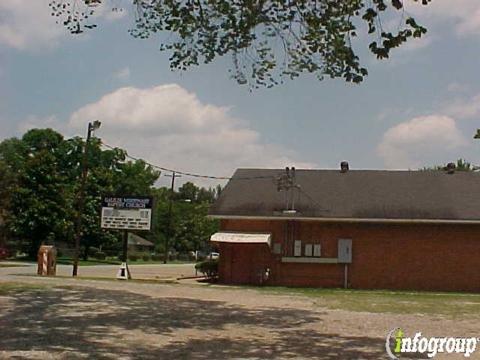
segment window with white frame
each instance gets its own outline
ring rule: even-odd
[[[302,248],[301,241],[299,240],[295,240],[294,245],[294,256],[299,257],[301,256]]]
[[[307,257],[311,257],[312,255],[312,244],[306,244],[305,246],[305,250],[304,255]]]
[[[321,245],[319,244],[314,244],[313,249],[313,256],[316,257],[320,257],[321,255]]]

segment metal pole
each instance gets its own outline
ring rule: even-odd
[[[122,259],[123,257],[123,262],[125,262],[126,268],[126,273],[127,279],[131,279],[132,278],[131,275],[128,265],[128,230],[124,230],[123,235],[123,252]]]
[[[168,215],[168,224],[167,233],[165,238],[164,251],[164,258],[163,263],[166,264],[168,260],[169,246],[169,242],[170,238],[172,235],[172,209],[173,205],[174,189],[175,178],[177,177],[181,177],[181,175],[177,175],[176,172],[172,172],[172,175],[166,175],[167,177],[171,176],[172,180],[171,183],[171,189],[169,202]]]
[[[92,123],[89,123],[88,126],[86,142],[84,148],[82,162],[82,171],[80,181],[80,187],[79,189],[77,215],[75,222],[75,251],[73,265],[73,271],[72,276],[75,277],[78,275],[78,266],[80,247],[80,240],[82,235],[82,231],[81,227],[82,223],[82,216],[84,208],[85,196],[85,191],[86,183],[88,172],[88,157],[89,143],[93,127]]]
[[[127,263],[128,257],[128,231],[126,230],[124,230],[123,235],[123,248],[122,261],[126,263]]]
[[[72,276],[75,277],[78,275],[78,266],[80,247],[80,242],[82,234],[82,215],[84,210],[85,196],[85,190],[88,173],[88,159],[89,145],[92,134],[93,131],[99,128],[101,124],[100,121],[97,120],[93,122],[89,122],[87,130],[87,136],[84,148],[82,160],[82,171],[80,181],[80,186],[78,196],[78,202],[77,215],[75,221],[75,252],[74,256]]]

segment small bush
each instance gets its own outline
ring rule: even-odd
[[[218,259],[214,260],[207,260],[200,262],[195,265],[195,269],[200,272],[205,276],[210,279],[216,278],[218,275]]]
[[[95,256],[100,250],[96,247],[90,247],[88,250],[89,255],[93,257],[95,257]]]
[[[147,254],[143,254],[142,259],[144,261],[150,261],[150,256]]]
[[[138,260],[138,256],[135,254],[130,254],[132,255],[128,255],[128,259],[131,261],[136,261]]]
[[[7,249],[3,247],[0,247],[0,259],[6,259],[9,255],[9,253]]]
[[[182,261],[189,261],[190,259],[189,254],[180,254],[177,256],[177,260]]]
[[[94,256],[95,259],[100,260],[105,260],[106,258],[106,254],[104,252],[98,251]]]
[[[151,256],[151,259],[154,261],[162,261],[164,257],[164,255],[162,254],[155,254]]]

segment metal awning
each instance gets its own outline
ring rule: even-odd
[[[211,236],[210,241],[215,242],[231,243],[244,244],[264,244],[271,245],[271,233],[257,233],[235,232],[217,232]]]

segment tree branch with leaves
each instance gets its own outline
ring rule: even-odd
[[[240,84],[247,84],[253,88],[274,86],[288,79],[294,79],[304,73],[314,74],[321,81],[324,77],[341,78],[348,82],[361,83],[368,74],[367,68],[363,66],[352,42],[361,33],[368,38],[368,49],[379,59],[389,58],[391,50],[400,46],[413,38],[419,38],[426,33],[426,28],[417,23],[413,17],[406,15],[405,0],[180,0],[131,0],[136,22],[129,31],[135,38],[144,39],[158,33],[163,35],[160,50],[169,52],[170,69],[185,70],[203,63],[209,63],[220,57],[231,56],[233,65],[230,74]],[[119,7],[106,0],[51,0],[50,5],[53,14],[74,35],[97,26],[91,21],[97,6],[111,4],[112,11],[119,11]],[[386,30],[382,24],[382,16],[400,17],[395,31]],[[432,0],[414,0],[426,5]]]

